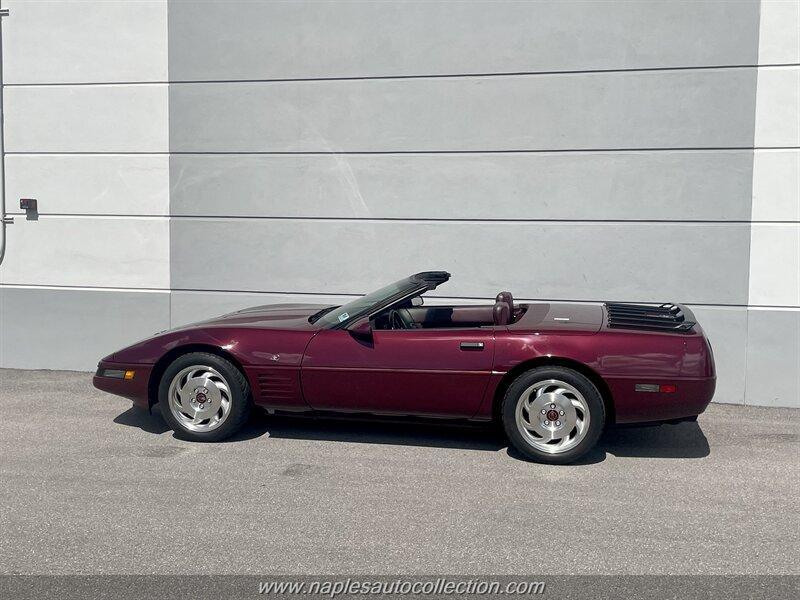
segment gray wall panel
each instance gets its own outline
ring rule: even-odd
[[[186,152],[297,151],[454,151],[703,147],[749,147],[753,142],[756,69],[670,71],[456,78],[172,85],[169,96],[170,150]]]
[[[173,155],[170,160],[172,214],[187,215],[414,218],[665,220],[748,220],[750,215],[753,151],[648,152],[536,153],[511,154],[293,155]]]
[[[189,2],[172,0],[169,6],[170,75],[173,80],[337,77],[537,71],[755,64],[758,50],[758,2],[478,2],[337,2]]]
[[[483,297],[508,288],[521,297],[596,300],[682,301],[693,303],[745,303],[747,295],[749,228],[745,225],[605,223],[524,223],[288,220],[241,219],[216,220],[177,218],[171,222],[171,279],[173,288],[338,293],[363,293],[413,272],[439,268],[451,271],[455,276],[444,291],[447,295]],[[204,242],[211,235],[214,243]]]
[[[169,327],[169,292],[98,291],[44,288],[0,288],[0,368],[94,370],[100,358],[123,347]]]
[[[800,408],[800,310],[771,310],[749,309],[748,316],[747,372],[746,404],[768,406],[790,406]]]

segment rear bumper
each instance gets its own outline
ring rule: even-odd
[[[716,377],[692,378],[672,378],[668,380],[633,378],[608,378],[607,382],[614,399],[615,417],[616,423],[639,423],[680,419],[696,416],[704,412],[713,397],[716,384]],[[635,390],[636,383],[663,384],[673,384],[678,387],[675,392],[641,392]]]
[[[136,405],[147,410],[150,406],[148,388],[152,365],[130,364],[117,363],[108,361],[101,361],[93,379],[94,387],[103,391],[129,399]],[[104,376],[105,371],[129,371],[134,371],[133,379],[128,380],[117,377]]]

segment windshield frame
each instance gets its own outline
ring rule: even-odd
[[[425,272],[413,275],[390,284],[352,300],[348,303],[333,309],[320,316],[315,322],[322,329],[344,329],[365,317],[370,317],[398,303],[420,295],[427,291],[434,289],[441,283],[449,279],[449,274],[442,272]],[[397,287],[395,292],[377,299],[373,302],[352,312],[345,308],[350,305],[358,305],[364,297],[378,292],[383,289]],[[348,317],[340,321],[337,316],[347,312]]]

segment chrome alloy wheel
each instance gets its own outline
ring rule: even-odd
[[[586,435],[589,429],[590,417],[588,405],[584,397],[575,387],[560,380],[548,379],[536,383],[525,390],[519,398],[515,413],[517,426],[524,439],[537,450],[552,454],[563,453],[575,447]]]
[[[170,384],[168,398],[170,411],[180,424],[188,430],[196,432],[206,432],[214,430],[223,424],[230,413],[232,398],[229,384],[217,370],[208,366],[194,365],[183,369],[175,375]]]

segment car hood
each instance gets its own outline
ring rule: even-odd
[[[285,329],[308,329],[314,327],[308,321],[309,317],[320,310],[332,305],[320,304],[310,304],[292,303],[257,306],[229,313],[193,324],[192,326],[200,326],[251,327]]]
[[[137,364],[153,364],[168,352],[178,347],[199,344],[228,349],[236,347],[236,358],[247,364],[260,364],[265,354],[282,354],[288,362],[281,364],[292,364],[292,359],[298,362],[302,356],[302,351],[310,336],[314,335],[316,326],[308,322],[308,317],[328,305],[298,304],[280,304],[248,308],[161,332],[105,357],[103,361]],[[250,335],[246,329],[263,329],[276,330],[275,335],[271,335],[268,350],[263,350],[265,336]]]

